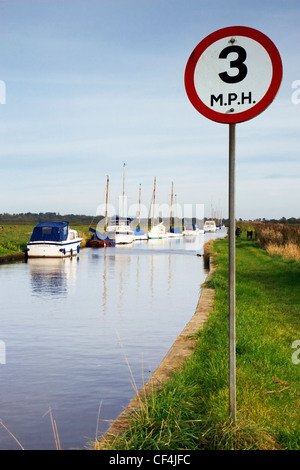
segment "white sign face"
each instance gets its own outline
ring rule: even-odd
[[[282,78],[282,68],[280,56],[274,45],[267,37],[255,30],[243,27],[230,27],[216,32],[209,36],[199,44],[192,54],[186,68],[185,83],[188,96],[196,109],[207,117],[216,121],[228,123],[245,121],[257,115],[268,106],[276,94]]]

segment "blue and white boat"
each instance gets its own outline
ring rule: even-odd
[[[134,240],[148,240],[148,234],[143,231],[140,226],[139,224],[134,230],[133,228],[134,234]]]
[[[69,228],[69,222],[40,222],[34,228],[29,242],[26,249],[27,257],[38,258],[44,257],[45,258],[59,258],[76,256],[80,250],[80,244],[82,240],[78,235],[77,231]]]

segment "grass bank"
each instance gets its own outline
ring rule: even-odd
[[[228,263],[227,239],[214,242],[214,255],[218,268],[207,283],[209,287],[215,290],[214,308],[205,326],[198,334],[196,350],[181,371],[176,373],[159,391],[154,391],[143,403],[140,410],[134,414],[127,427],[113,442],[105,444],[106,448],[133,450],[158,450],[175,449],[182,450],[265,449],[300,450],[300,438],[299,407],[300,403],[299,386],[300,373],[299,354],[292,346],[299,336],[300,288],[300,265],[298,261],[271,255],[259,246],[257,242],[244,237],[237,239],[236,262],[236,309],[237,363],[236,367],[237,383],[237,422],[235,426],[229,421],[228,404],[228,283],[227,279]],[[101,449],[103,445],[96,443],[94,448]]]

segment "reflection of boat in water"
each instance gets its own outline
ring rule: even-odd
[[[26,251],[27,257],[46,258],[60,258],[73,256],[78,254],[80,250],[80,244],[82,240],[78,235],[76,230],[69,229],[69,222],[40,222],[34,228],[31,236],[30,241],[27,245]]]
[[[32,290],[34,294],[41,296],[61,297],[66,295],[69,287],[75,283],[77,268],[78,263],[70,258],[50,258],[46,264],[42,258],[29,258],[27,261],[31,278]]]
[[[153,211],[152,223],[151,228],[148,233],[148,238],[151,239],[158,239],[167,238],[166,229],[162,222],[158,223],[160,224],[155,225],[155,207],[156,187],[156,176],[154,179],[154,186],[152,199]],[[150,207],[151,209],[151,204]]]

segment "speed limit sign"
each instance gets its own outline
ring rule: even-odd
[[[222,123],[237,123],[251,119],[263,111],[272,101],[276,95],[282,79],[282,64],[280,55],[274,43],[264,34],[252,28],[241,26],[234,26],[221,29],[209,35],[198,44],[192,53],[187,63],[185,73],[185,87],[189,99],[198,112],[211,120]]]
[[[185,73],[185,87],[189,99],[198,112],[210,119],[217,122],[229,124],[229,196],[228,200],[229,218],[228,256],[229,266],[228,274],[229,324],[229,408],[232,419],[236,422],[236,343],[235,320],[235,185],[235,140],[236,124],[251,119],[266,109],[276,96],[282,79],[282,64],[279,52],[271,40],[264,34],[254,29],[247,27],[237,26],[224,28],[209,35],[198,44],[192,53],[187,63]]]

